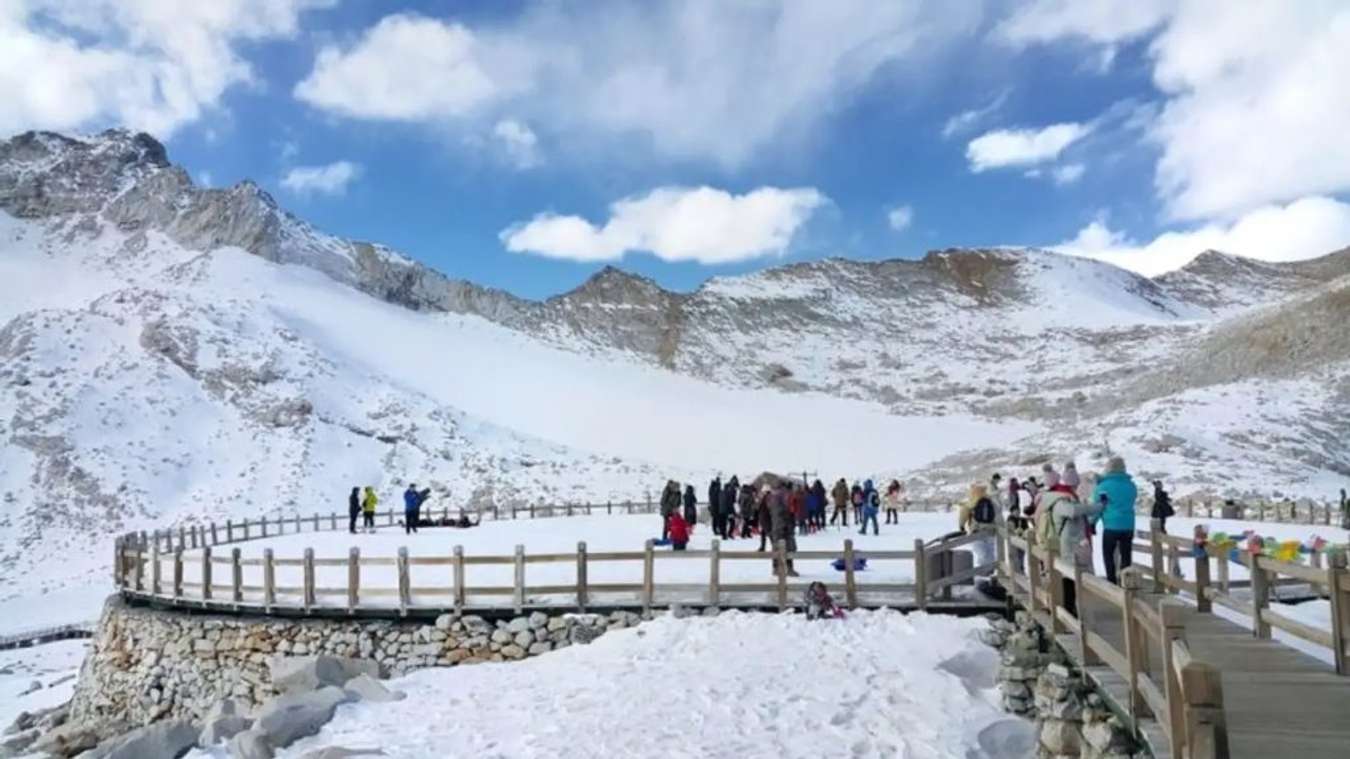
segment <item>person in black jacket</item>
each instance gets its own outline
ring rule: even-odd
[[[692,531],[693,526],[697,523],[697,497],[692,485],[687,485],[683,497],[683,516]]]
[[[708,507],[710,519],[710,524],[714,534],[721,536],[724,532],[724,525],[725,515],[721,508],[721,495],[722,487],[719,475],[711,481],[708,488]]]
[[[722,519],[722,531],[720,535],[722,539],[736,538],[736,516],[737,500],[739,488],[737,479],[734,475],[722,488],[720,507],[719,513]]]
[[[361,513],[361,501],[359,493],[359,487],[352,487],[349,499],[349,532],[356,535],[356,522]]]
[[[1163,488],[1162,481],[1154,481],[1154,498],[1151,513],[1151,518],[1159,520],[1160,526],[1160,532],[1166,533],[1165,525],[1166,519],[1174,514],[1174,509],[1171,504],[1170,496]]]

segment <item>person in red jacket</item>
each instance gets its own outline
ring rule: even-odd
[[[689,527],[688,523],[679,512],[674,512],[669,516],[668,530],[673,549],[677,551],[681,551],[685,550],[689,539]]]

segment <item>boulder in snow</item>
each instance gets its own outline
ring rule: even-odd
[[[344,689],[350,694],[354,695],[360,700],[374,702],[400,701],[406,698],[406,693],[399,691],[391,691],[375,679],[366,674],[362,674],[350,680],[344,685]]]
[[[278,657],[272,658],[270,665],[273,686],[281,693],[305,693],[327,686],[341,686],[358,675],[366,674],[379,678],[379,664],[371,660],[326,656]]]
[[[177,759],[187,753],[197,742],[199,731],[192,723],[185,720],[172,720],[153,723],[107,741],[82,756],[92,759]]]
[[[262,732],[272,747],[284,747],[297,740],[317,733],[323,725],[331,720],[338,705],[352,700],[350,695],[340,687],[326,686],[310,692],[289,693],[276,697],[261,707],[254,726],[249,732]]]

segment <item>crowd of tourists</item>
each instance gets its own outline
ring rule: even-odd
[[[402,524],[406,534],[417,533],[419,527],[429,527],[433,526],[466,528],[476,526],[481,522],[481,514],[472,522],[462,510],[458,518],[452,518],[445,514],[438,520],[423,514],[422,508],[431,495],[431,488],[418,489],[416,483],[411,483],[402,494],[404,509]],[[380,500],[373,487],[352,486],[348,501],[349,529],[350,534],[358,534],[357,521],[361,521],[361,533],[372,533],[376,532],[375,517]]]

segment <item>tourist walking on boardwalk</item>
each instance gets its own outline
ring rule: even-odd
[[[836,519],[840,519],[843,527],[848,527],[848,511],[850,496],[850,490],[844,478],[840,478],[833,487],[831,494],[834,504],[834,509],[828,523],[834,526]]]
[[[349,496],[349,532],[356,535],[357,529],[357,520],[361,513],[361,507],[360,490],[359,486],[353,486]]]
[[[405,534],[416,533],[419,516],[419,495],[415,483],[409,485],[403,495],[405,510],[404,522],[405,528]]]
[[[1081,494],[1079,489],[1081,484],[1081,479],[1074,461],[1070,460],[1065,463],[1061,479],[1062,483],[1072,489],[1075,495],[1079,496],[1081,501]]]
[[[988,487],[981,483],[971,485],[966,502],[962,504],[958,519],[958,527],[967,533],[979,537],[971,544],[976,568],[982,567],[993,562],[993,546],[996,517],[996,507],[988,493]]]
[[[739,485],[737,477],[733,475],[723,486],[720,496],[720,512],[723,521],[720,536],[723,540],[734,539],[737,534],[737,500],[739,489]]]
[[[1104,501],[1102,547],[1107,580],[1113,584],[1118,584],[1118,570],[1122,570],[1132,565],[1132,549],[1135,527],[1135,508],[1138,492],[1131,476],[1127,473],[1124,460],[1118,456],[1109,458],[1105,473],[1098,481],[1093,494],[1094,505]]]
[[[1154,492],[1153,503],[1150,515],[1152,519],[1158,520],[1160,532],[1166,534],[1166,520],[1175,513],[1172,505],[1170,496],[1165,490],[1160,480],[1153,481]]]
[[[1092,548],[1090,530],[1090,522],[1096,519],[1104,510],[1104,502],[1086,504],[1079,501],[1076,496],[1059,491],[1049,491],[1042,496],[1041,508],[1050,514],[1048,534],[1041,544],[1050,547],[1061,558],[1069,560],[1084,574],[1091,574],[1093,570]],[[1063,578],[1063,595],[1065,608],[1077,617],[1076,596],[1076,586],[1071,575]]]
[[[687,485],[683,497],[683,517],[688,527],[692,530],[693,526],[697,523],[697,497],[692,485]]]
[[[865,481],[861,493],[860,500],[862,511],[860,523],[861,527],[859,534],[865,536],[868,523],[872,525],[875,535],[879,535],[878,515],[880,510],[880,498],[870,479]]]
[[[753,485],[747,484],[741,486],[738,498],[741,523],[741,538],[752,538],[752,529],[755,523],[756,499]]]
[[[372,487],[365,486],[362,503],[363,519],[363,528],[365,532],[371,533],[375,532],[375,515],[379,500]]]
[[[995,507],[1006,507],[1004,500],[1004,491],[1002,487],[1002,477],[1000,473],[996,472],[991,475],[988,490],[988,496],[994,503]]]
[[[709,517],[709,524],[714,535],[722,536],[724,532],[724,526],[725,514],[721,508],[722,483],[719,475],[710,481],[707,492],[707,498]]]
[[[680,508],[680,494],[678,482],[669,479],[660,499],[660,515],[662,523],[662,541],[669,540],[669,516]]]
[[[884,498],[884,502],[887,524],[899,524],[898,515],[901,503],[903,487],[898,480],[892,480],[888,486]]]
[[[770,497],[770,513],[769,517],[771,537],[776,551],[780,546],[786,553],[794,553],[797,549],[794,531],[794,518],[791,512],[789,500],[790,494],[786,486],[781,485]],[[793,567],[793,560],[785,560],[787,577],[798,577]],[[774,565],[773,572],[776,576],[781,568]]]

